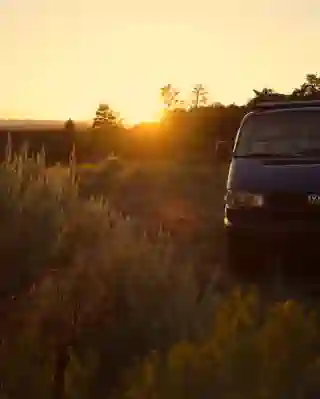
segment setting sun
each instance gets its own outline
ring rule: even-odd
[[[159,121],[161,117],[162,105],[160,101],[156,101],[157,99],[157,95],[148,97],[148,92],[147,88],[140,88],[140,94],[135,94],[134,89],[131,95],[128,92],[128,99],[124,98],[119,104],[110,105],[116,110],[121,109],[121,114],[125,123],[132,125],[141,122],[150,122]]]

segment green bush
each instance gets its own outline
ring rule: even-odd
[[[319,330],[315,315],[307,311],[294,300],[263,307],[255,290],[245,293],[235,290],[216,307],[212,330],[205,339],[197,343],[182,341],[172,346],[167,353],[153,353],[127,374],[125,388],[122,397],[130,399],[143,398],[226,398],[304,398],[308,393],[319,391],[320,358],[317,349]]]
[[[109,196],[115,188],[118,181],[124,169],[124,164],[122,160],[112,154],[99,164],[91,164],[79,165],[77,173],[79,180],[79,194],[87,198],[92,196],[97,197],[102,197]]]
[[[114,159],[89,169],[89,175],[83,176],[71,156],[70,168],[46,168],[44,153],[30,159],[26,152],[14,156],[8,151],[6,161],[0,165],[0,313],[0,394],[9,398],[60,398],[63,389],[67,398],[183,398],[236,398],[253,397],[270,399],[287,397],[302,398],[307,392],[319,389],[318,326],[316,316],[294,301],[265,306],[255,289],[246,293],[236,290],[223,297],[215,290],[207,290],[201,301],[197,301],[199,286],[193,270],[195,256],[187,256],[177,263],[174,240],[161,230],[151,239],[136,219],[123,216],[112,208],[106,197],[90,189],[81,193],[81,178],[96,179],[93,186],[102,191],[101,181],[106,181],[106,186],[118,183],[126,168]]]
[[[27,391],[29,397],[47,397],[59,382],[59,371],[66,377],[66,387],[69,397],[103,397],[116,388],[118,379],[124,368],[129,367],[137,358],[145,356],[151,349],[164,350],[185,337],[192,339],[203,335],[211,321],[213,296],[208,296],[197,305],[197,286],[190,264],[173,264],[171,239],[160,231],[156,240],[151,241],[134,219],[127,218],[112,210],[105,199],[91,199],[79,195],[79,183],[76,178],[75,166],[72,162],[68,170],[60,168],[46,169],[44,157],[30,158],[23,154],[11,158],[11,154],[0,168],[0,212],[2,223],[0,228],[1,288],[1,311],[3,315],[0,366],[1,384],[3,392],[11,397],[23,397]],[[66,367],[60,366],[65,361]]]

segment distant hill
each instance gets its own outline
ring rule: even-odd
[[[10,131],[11,130],[43,130],[60,129],[64,127],[65,121],[51,120],[28,120],[6,119],[0,119],[0,131],[6,130]],[[90,125],[88,122],[80,121],[75,121],[76,127],[80,128],[84,128]]]

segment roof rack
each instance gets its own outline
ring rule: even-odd
[[[257,104],[253,107],[253,110],[263,110],[278,109],[305,108],[316,107],[320,107],[320,100],[307,100],[303,101],[293,101],[273,102],[269,101],[261,102]]]

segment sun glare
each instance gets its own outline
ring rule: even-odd
[[[130,113],[128,112],[127,117],[125,114],[124,117],[124,121],[130,125],[139,124],[137,123],[146,122],[157,122],[159,121],[161,117],[160,113],[160,109],[156,110],[157,109],[151,109],[150,107],[149,111],[142,106],[140,107],[142,108],[138,107],[136,109],[132,109]]]
[[[115,103],[110,105],[116,110],[114,111],[120,110],[121,116],[126,124],[132,125],[137,124],[143,122],[156,122],[161,119],[162,111],[162,105],[157,96],[157,92],[154,92],[152,97],[149,93],[148,87],[142,87],[140,91],[140,95],[134,95],[135,90],[129,91],[126,99],[119,99],[119,104]]]
[[[44,57],[30,64],[33,78],[12,88],[12,84],[8,85],[6,90],[11,94],[4,104],[8,111],[3,114],[29,114],[41,119],[60,119],[93,120],[99,102],[109,104],[112,109],[119,114],[125,124],[136,124],[140,122],[152,122],[161,120],[163,106],[159,89],[170,82],[180,90],[189,90],[196,78],[196,62],[190,55],[190,41],[181,40],[181,37],[190,37],[189,26],[169,25],[145,23],[141,25],[128,23],[120,28],[113,26],[110,32],[109,56],[100,51],[100,41],[96,40],[93,33],[78,45],[69,47],[64,44],[65,34],[57,39],[55,30],[54,36],[59,44],[56,50],[50,48],[50,60]],[[208,46],[202,35],[193,28],[192,39],[197,45],[197,51],[201,52]],[[90,43],[89,51],[95,53],[95,63],[84,62]],[[19,92],[28,93],[22,97]],[[177,30],[179,35],[174,35]]]

